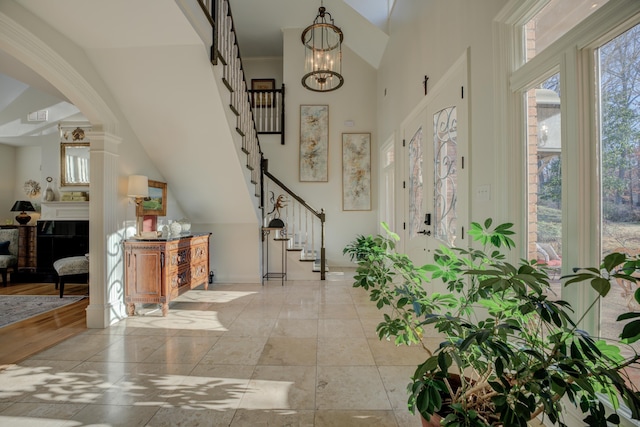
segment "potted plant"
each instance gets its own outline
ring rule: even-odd
[[[632,274],[640,265],[639,260],[620,253],[607,255],[599,268],[584,269],[564,278],[565,285],[587,282],[597,291],[596,301],[583,313],[575,313],[567,302],[550,298],[550,281],[545,266],[534,261],[521,260],[516,264],[509,263],[503,250],[514,248],[512,224],[501,224],[492,228],[492,220],[472,224],[469,234],[481,249],[450,248],[443,246],[434,253],[433,263],[418,267],[406,255],[394,251],[399,237],[383,223],[387,236],[359,236],[342,251],[358,264],[354,285],[368,291],[371,299],[384,313],[376,332],[381,339],[393,339],[397,345],[421,345],[425,352],[425,361],[418,365],[408,386],[410,411],[419,411],[425,421],[444,426],[526,426],[528,421],[544,414],[552,423],[564,426],[563,405],[572,404],[585,415],[584,422],[593,427],[620,423],[616,411],[624,402],[634,419],[640,419],[640,393],[628,379],[625,369],[637,364],[640,358],[635,351],[628,358],[621,355],[620,347],[640,338],[640,313],[626,313],[617,320],[632,320],[625,327],[621,341],[613,342],[593,337],[578,327],[584,317],[610,289],[610,280],[617,277],[636,282]],[[427,328],[432,328],[443,338],[438,348],[430,348],[422,342]],[[443,281],[448,292],[430,292],[430,282]],[[609,399],[614,409],[613,413],[608,412],[599,398],[602,394]],[[640,290],[635,297],[640,303]]]

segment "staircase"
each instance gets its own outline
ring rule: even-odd
[[[262,90],[250,90],[247,86],[235,32],[229,0],[197,0],[211,26],[212,34],[212,44],[210,54],[211,63],[216,67],[222,67],[221,80],[229,91],[229,109],[235,118],[235,123],[231,124],[241,137],[241,149],[246,155],[247,160],[246,167],[249,172],[255,195],[259,200],[258,205],[263,222],[263,227],[267,226],[277,211],[286,226],[277,235],[278,243],[285,241],[287,253],[299,253],[299,261],[311,264],[311,271],[319,273],[321,280],[325,280],[325,275],[328,270],[325,252],[325,212],[312,207],[268,171],[268,163],[261,150],[258,134],[281,134],[281,143],[284,144],[284,84],[282,89]],[[282,211],[273,209],[277,197],[281,195]],[[262,239],[272,234],[261,232]],[[269,202],[272,194],[274,202]]]
[[[296,260],[306,263],[311,263],[311,271],[320,273],[321,280],[325,280],[325,273],[329,270],[326,262],[324,237],[326,216],[323,209],[318,210],[309,205],[306,201],[292,191],[272,174],[268,169],[268,162],[265,158],[262,164],[263,192],[265,198],[263,224],[267,228],[275,218],[280,219],[285,226],[277,235],[278,239],[287,239],[286,252],[299,254]]]

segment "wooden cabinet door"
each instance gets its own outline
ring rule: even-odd
[[[129,266],[127,269],[127,296],[138,298],[144,298],[145,296],[158,297],[162,296],[162,263],[163,252],[159,250],[137,250],[131,249],[127,254]]]

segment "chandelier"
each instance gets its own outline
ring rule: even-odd
[[[302,85],[309,90],[319,92],[329,92],[339,88],[345,83],[342,74],[342,52],[341,48],[343,37],[341,29],[334,25],[334,21],[331,14],[327,12],[321,0],[321,6],[313,24],[309,26],[302,32],[301,39],[305,49],[305,74],[302,79]]]

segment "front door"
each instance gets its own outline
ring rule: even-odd
[[[465,91],[467,86],[467,62],[466,55],[452,67],[403,124],[405,179],[405,214],[404,231],[405,251],[416,265],[422,265],[432,260],[432,252],[443,244],[449,246],[466,246],[466,230],[468,226],[468,161],[467,157],[468,145],[467,95]]]

